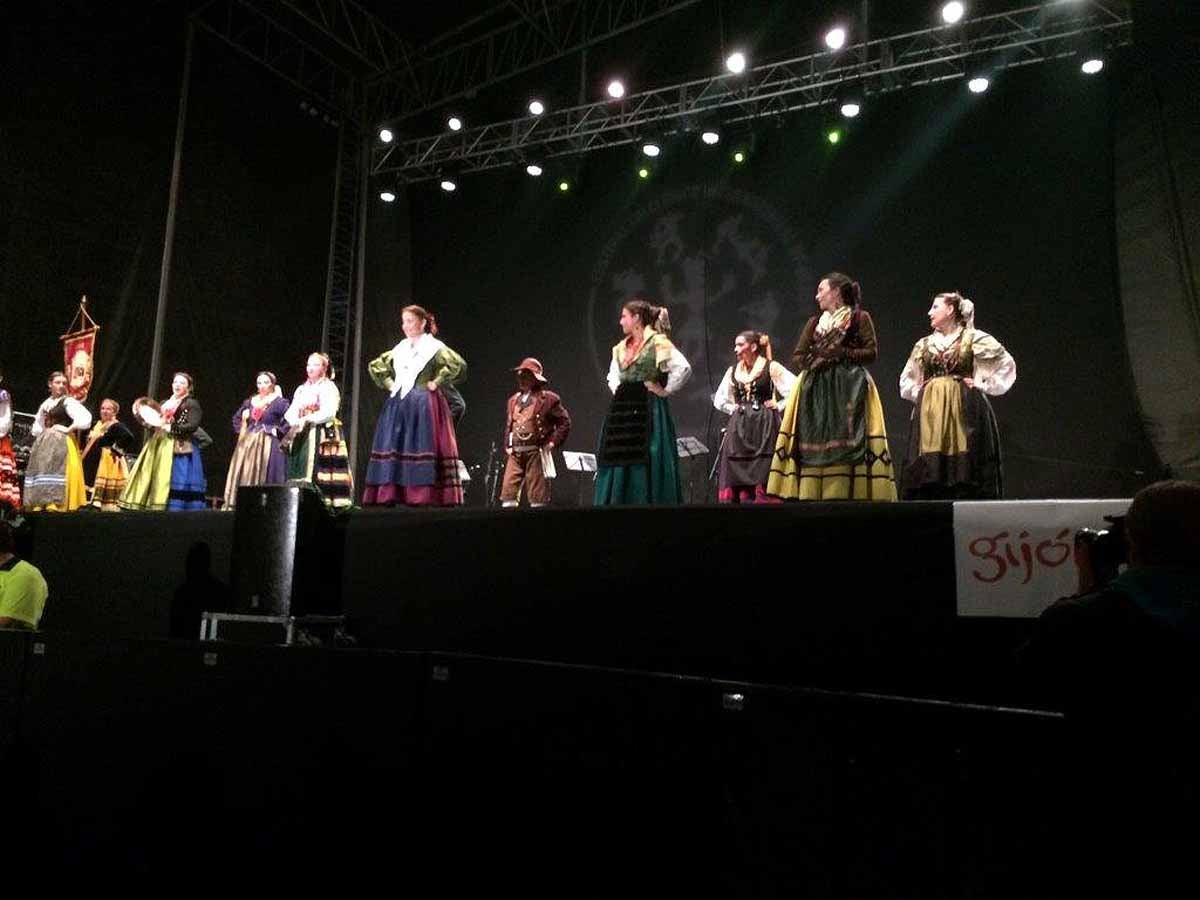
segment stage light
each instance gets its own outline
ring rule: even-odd
[[[1099,73],[1102,69],[1104,64],[1102,58],[1096,56],[1092,56],[1084,60],[1081,66],[1081,71],[1085,74],[1091,75]]]
[[[455,182],[449,178],[445,178],[440,181],[440,186],[443,191],[452,192],[456,190],[457,186]]]
[[[732,154],[732,158],[735,163],[740,165],[744,163],[747,157],[746,151],[741,150],[737,150]]]
[[[381,142],[386,143],[392,142],[394,138],[394,134],[390,129],[382,128],[379,132],[379,138]]]
[[[840,50],[844,45],[847,38],[847,33],[845,28],[841,26],[835,26],[825,34],[824,41],[827,47],[832,50]]]
[[[447,120],[447,125],[450,130],[457,132],[463,128],[463,122],[458,116],[452,116]]]
[[[973,77],[969,80],[967,85],[969,90],[973,93],[980,94],[986,91],[990,85],[990,81],[988,77],[981,74]]]
[[[659,156],[661,152],[661,147],[656,142],[650,141],[642,145],[642,151],[644,155],[651,158],[655,158]]]
[[[388,203],[394,202],[396,198],[395,193],[389,190],[385,190],[380,192],[379,196],[382,201]]]
[[[644,179],[648,179],[651,174],[649,168],[644,166],[638,169],[638,174],[639,178]]]
[[[609,96],[614,99],[621,99],[625,94],[626,90],[624,85],[620,80],[614,79],[607,86],[607,92]]]
[[[558,189],[561,193],[565,193],[569,191],[571,186],[570,181],[564,178],[559,181],[558,185]]]
[[[542,115],[545,111],[545,106],[542,101],[535,99],[528,104],[528,110],[531,115],[538,116]]]
[[[711,146],[716,145],[720,140],[720,133],[714,129],[707,129],[701,133],[701,139],[704,144]]]
[[[832,128],[826,131],[826,139],[830,145],[836,145],[840,142],[842,135],[841,130],[837,128]]]
[[[745,54],[737,50],[727,58],[725,64],[728,71],[733,74],[742,74],[745,70],[747,66],[747,60]]]
[[[541,176],[543,174],[543,170],[541,166],[534,163],[532,163],[526,166],[526,171],[528,175],[535,177]]]
[[[864,104],[865,94],[861,87],[857,85],[849,85],[838,92],[836,101],[839,112],[844,119],[851,119],[857,117],[861,112]]]
[[[956,24],[962,19],[965,12],[965,5],[961,2],[954,1],[943,4],[941,11],[941,16],[945,24]]]

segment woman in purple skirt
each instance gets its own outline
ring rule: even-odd
[[[280,447],[280,440],[290,428],[284,418],[290,404],[282,395],[275,375],[267,371],[258,372],[256,380],[256,393],[245,400],[234,414],[232,420],[233,432],[238,435],[237,442],[227,475],[224,494],[224,509],[234,509],[238,487],[268,484],[283,484],[287,478],[287,457]]]

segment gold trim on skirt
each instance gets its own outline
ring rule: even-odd
[[[880,397],[873,380],[868,373],[866,399],[866,448],[863,460],[852,465],[838,465],[821,467],[801,466],[794,456],[800,402],[787,402],[767,486],[768,495],[793,500],[858,500],[897,501],[897,491]],[[789,400],[798,400],[805,381],[803,374]]]

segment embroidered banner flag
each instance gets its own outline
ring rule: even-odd
[[[68,393],[75,399],[81,403],[85,402],[93,380],[96,338],[100,327],[90,316],[86,309],[87,299],[86,295],[81,298],[79,309],[67,332],[61,336],[64,356],[64,368],[68,381]]]

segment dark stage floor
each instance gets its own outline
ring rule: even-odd
[[[299,548],[299,557],[316,561],[325,582],[319,611],[343,610],[359,646],[472,653],[783,683],[991,698],[1004,691],[1008,658],[1029,624],[1020,620],[966,620],[956,617],[951,503],[903,504],[811,504],[770,507],[570,508],[509,512],[494,510],[356,510],[339,518],[332,545]],[[43,515],[31,517],[31,555],[52,588],[42,630],[124,638],[167,637],[180,615],[175,592],[185,584],[185,558],[196,543],[209,545],[214,580],[229,585],[235,515],[218,512]]]

